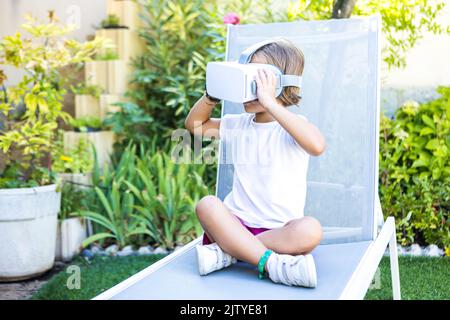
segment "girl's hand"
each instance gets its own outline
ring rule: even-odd
[[[266,109],[268,109],[276,103],[275,93],[277,81],[276,77],[274,73],[264,69],[259,69],[256,77],[257,89],[257,95],[259,103]]]

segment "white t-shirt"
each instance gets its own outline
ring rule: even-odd
[[[277,121],[265,123],[254,122],[255,114],[243,113],[226,115],[221,119],[220,128],[220,139],[224,141],[224,162],[234,165],[234,171],[232,191],[224,198],[224,204],[249,227],[262,228],[276,228],[281,227],[290,220],[303,217],[306,194],[306,179],[309,155]]]

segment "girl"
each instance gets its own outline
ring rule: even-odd
[[[200,275],[204,275],[228,266],[239,260],[258,266],[260,279],[267,275],[273,282],[298,286],[315,287],[317,283],[315,264],[310,252],[320,243],[322,236],[321,224],[313,217],[305,217],[303,211],[306,194],[306,177],[309,155],[318,156],[325,150],[325,140],[319,130],[304,117],[291,112],[285,107],[300,104],[299,87],[285,87],[279,97],[275,98],[276,77],[273,73],[260,69],[256,78],[258,99],[244,104],[246,113],[235,115],[226,115],[220,119],[210,117],[212,111],[218,101],[206,93],[196,103],[185,120],[185,126],[193,134],[222,139],[231,152],[234,171],[232,191],[227,195],[223,202],[215,196],[207,196],[201,199],[196,207],[196,213],[205,232],[202,245],[197,246],[197,255]],[[302,75],[304,67],[304,55],[294,44],[284,39],[277,39],[273,43],[267,44],[255,51],[250,62],[275,65],[285,74]]]

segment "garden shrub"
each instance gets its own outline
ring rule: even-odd
[[[385,217],[394,216],[397,222],[397,239],[403,246],[416,242],[423,244],[435,244],[446,248],[447,253],[450,246],[450,224],[448,217],[450,205],[450,88],[441,86],[436,90],[441,96],[437,99],[420,105],[414,102],[408,102],[396,111],[394,119],[390,119],[383,115],[381,119],[380,132],[380,196]]]
[[[210,193],[202,178],[206,165],[178,164],[172,160],[167,149],[157,149],[153,143],[154,148],[148,149],[131,144],[124,150],[118,162],[111,167],[105,166],[102,172],[96,164],[92,177],[94,189],[96,195],[88,210],[81,210],[78,214],[94,222],[94,234],[84,242],[85,246],[96,241],[101,241],[105,244],[115,243],[122,247],[128,244],[142,245],[148,243],[169,248],[192,240],[201,235],[202,229],[195,215],[195,206],[200,198]]]
[[[224,60],[226,31],[227,25],[222,21],[227,12],[238,12],[241,23],[255,23],[272,22],[282,18],[277,17],[268,9],[271,1],[263,0],[228,1],[225,3],[220,1],[182,0],[140,0],[143,10],[142,17],[144,26],[140,34],[146,45],[146,52],[134,61],[135,70],[132,81],[134,85],[133,90],[127,93],[133,104],[143,109],[147,117],[144,127],[140,117],[131,116],[131,112],[136,113],[138,108],[133,108],[131,104],[124,104],[121,111],[115,115],[114,122],[125,128],[132,128],[136,122],[139,127],[139,136],[135,136],[131,130],[126,131],[123,141],[125,145],[132,139],[138,143],[142,142],[147,143],[146,137],[160,136],[159,143],[163,142],[164,138],[170,138],[171,131],[178,128],[184,128],[184,121],[193,104],[202,96],[205,88],[205,80],[206,64],[212,60]],[[214,116],[220,116],[220,107],[214,110]]]
[[[69,148],[64,148],[63,137],[61,130],[58,135],[59,135],[59,139],[55,142],[54,149],[54,156],[52,164],[53,170],[57,173],[66,173],[79,174],[88,173],[92,171],[94,161],[91,149],[94,148],[90,142],[85,138],[79,139],[77,143],[73,146]]]
[[[82,43],[67,37],[74,30],[74,26],[61,24],[53,11],[48,11],[48,21],[44,22],[29,15],[25,17],[27,21],[21,27],[24,31],[11,36],[6,36],[0,39],[0,67],[7,66],[25,71],[17,84],[6,87],[5,81],[7,77],[4,71],[0,69],[0,188],[17,188],[36,187],[55,183],[55,175],[52,168],[52,160],[56,149],[55,144],[58,137],[56,129],[60,121],[68,122],[71,118],[69,114],[63,111],[63,101],[67,90],[64,88],[65,80],[61,71],[65,67],[79,64],[91,60],[91,56],[101,49],[106,44],[102,38]]]
[[[62,220],[71,218],[72,217],[77,217],[79,212],[84,210],[88,210],[90,206],[94,200],[95,194],[88,188],[82,188],[75,184],[68,182],[62,184],[61,191],[61,205],[60,210],[58,214],[58,219]]]

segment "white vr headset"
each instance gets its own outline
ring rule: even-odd
[[[206,75],[206,92],[212,97],[222,100],[238,103],[244,103],[257,99],[257,86],[255,81],[258,69],[265,69],[276,74],[277,80],[276,92],[275,97],[280,95],[284,87],[289,86],[301,87],[302,77],[295,75],[285,75],[275,66],[268,64],[249,63],[253,54],[260,48],[268,44],[273,43],[273,41],[263,41],[248,48],[242,52],[238,62],[211,62],[207,64]]]

